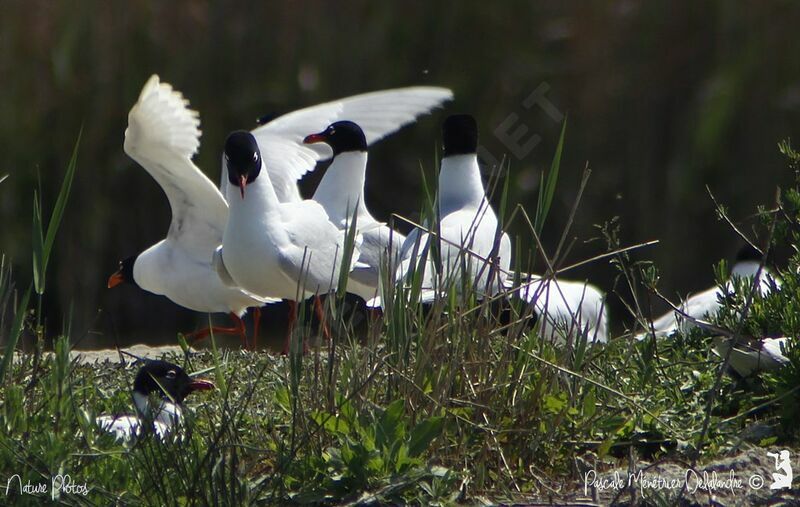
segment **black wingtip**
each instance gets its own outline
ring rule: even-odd
[[[256,121],[257,125],[261,126],[271,122],[280,116],[279,114],[275,112],[271,112],[263,115],[257,118]]]

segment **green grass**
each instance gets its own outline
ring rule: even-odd
[[[711,352],[710,337],[697,332],[667,340],[635,342],[630,335],[618,336],[607,345],[590,347],[578,336],[567,348],[540,339],[527,321],[525,308],[513,303],[510,324],[498,321],[496,301],[479,301],[464,285],[425,309],[411,302],[419,286],[384,286],[387,303],[383,319],[371,321],[365,336],[355,332],[340,298],[327,302],[335,339],[304,356],[296,346],[287,358],[263,353],[216,350],[167,358],[215,380],[218,390],[189,397],[185,436],[163,443],[149,437],[123,446],[92,424],[98,414],[132,412],[129,390],[137,367],[114,363],[87,365],[69,359],[70,329],[54,339],[53,354],[9,354],[21,332],[40,335],[41,311],[27,307],[30,288],[17,300],[9,267],[0,269],[0,314],[10,319],[0,387],[0,485],[18,473],[23,484],[47,482],[59,473],[91,488],[88,496],[63,495],[57,500],[65,504],[138,505],[357,504],[415,503],[424,505],[508,501],[542,495],[577,478],[576,458],[604,467],[619,464],[634,454],[646,459],[673,457],[708,460],[741,446],[743,431],[755,423],[776,425],[776,431],[752,445],[797,444],[791,425],[797,411],[800,351],[789,351],[793,367],[748,384],[723,374],[721,360]],[[764,298],[756,297],[743,321],[745,286],[728,298],[719,323],[754,330],[764,328],[796,333],[800,311],[800,257],[794,256],[782,275],[784,289]],[[774,222],[773,244],[796,245],[800,192],[787,190],[778,210],[764,211],[765,229]],[[624,252],[613,256],[621,284],[641,295],[657,278],[652,266],[632,264]],[[53,218],[45,235],[38,217],[43,263],[38,263],[42,291],[47,257],[58,222]],[[42,498],[21,495],[14,486],[7,500],[35,505]],[[604,229],[611,251],[619,247],[614,223]],[[642,306],[637,298],[626,302],[631,309]],[[539,227],[548,207],[540,206]],[[299,326],[297,338],[312,332]],[[58,203],[67,203],[68,187]],[[58,219],[66,208],[56,205]]]

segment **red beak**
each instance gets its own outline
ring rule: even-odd
[[[107,287],[110,289],[124,282],[124,278],[121,271],[117,271],[110,276],[107,283]]]
[[[240,191],[242,199],[244,199],[245,193],[245,188],[247,185],[247,177],[241,174],[240,179]]]
[[[207,390],[211,390],[215,388],[215,385],[211,381],[200,379],[196,379],[191,382],[189,386],[191,391]]]
[[[319,133],[315,134],[311,134],[304,138],[303,143],[306,144],[310,144],[324,142],[326,141],[326,136],[322,133]]]

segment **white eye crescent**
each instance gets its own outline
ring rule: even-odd
[[[171,379],[175,379],[177,375],[176,371],[174,370],[169,370],[166,374],[166,378]]]

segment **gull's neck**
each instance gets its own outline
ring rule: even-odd
[[[158,405],[157,409],[153,410],[149,396],[134,390],[133,397],[135,406],[140,419],[156,421],[163,423],[171,427],[181,418],[182,410],[179,405],[167,399],[162,399]]]
[[[240,187],[232,184],[228,186],[227,195],[231,218],[242,213],[246,216],[259,217],[263,213],[271,212],[278,209],[279,201],[276,194],[268,173],[262,162],[261,171],[254,181],[246,186],[244,200],[241,196],[241,192]]]
[[[149,397],[145,394],[141,393],[137,391],[133,391],[133,399],[138,415],[142,418],[146,418],[150,415],[151,409]]]
[[[368,214],[364,201],[364,191],[367,156],[366,151],[349,151],[337,155],[328,168],[314,194],[313,199],[322,205],[333,223],[338,223],[352,219],[353,213],[357,206],[358,218],[366,218]]]
[[[462,154],[446,157],[442,160],[439,176],[438,190],[439,194],[439,211],[441,216],[460,209],[469,208],[480,208],[485,198],[485,192],[481,178],[476,154]]]

